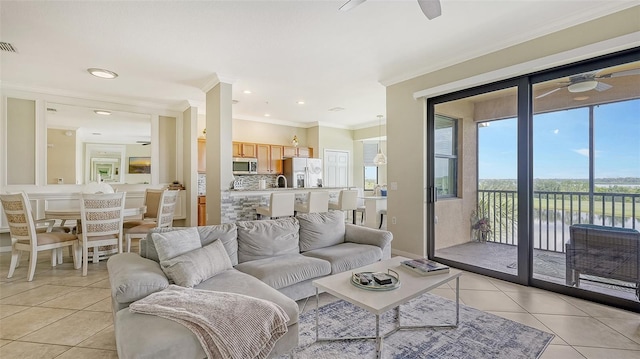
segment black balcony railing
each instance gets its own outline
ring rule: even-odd
[[[551,192],[542,191],[533,193],[533,237],[535,249],[547,250],[557,252],[564,252],[564,245],[569,237],[569,227],[575,223],[589,223],[610,226],[635,229],[640,228],[640,194],[616,193],[595,193],[591,194],[582,192]],[[491,233],[486,240],[506,244],[517,245],[517,196],[515,191],[501,190],[478,190],[478,218],[488,218],[491,228]]]

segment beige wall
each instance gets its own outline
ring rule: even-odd
[[[170,183],[178,179],[176,172],[176,153],[177,149],[176,124],[176,117],[159,116],[159,156],[161,164],[159,174],[159,183]]]
[[[635,7],[523,43],[387,87],[387,93],[388,181],[398,183],[398,190],[389,192],[388,206],[389,216],[397,216],[397,224],[388,223],[388,229],[394,233],[393,250],[426,256],[425,227],[425,203],[424,199],[425,181],[425,100],[413,100],[413,93],[420,91],[537,59],[640,31],[640,7]],[[415,195],[423,192],[422,196]]]
[[[76,132],[70,130],[47,128],[47,184],[58,184],[58,178],[63,178],[63,184],[76,184]],[[64,134],[68,132],[71,133],[71,137]]]
[[[35,143],[36,139],[36,102],[33,100],[29,100],[13,98],[7,98],[7,134],[6,138],[7,150],[7,185],[36,184],[35,162],[36,160],[36,147]]]

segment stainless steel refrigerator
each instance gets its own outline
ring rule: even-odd
[[[322,159],[312,158],[302,158],[296,157],[294,158],[285,158],[284,160],[283,171],[288,183],[289,187],[294,188],[306,188],[323,187],[323,176]]]

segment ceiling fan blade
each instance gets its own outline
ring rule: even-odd
[[[366,1],[367,0],[350,0],[345,3],[339,8],[339,11],[348,11],[352,9]]]
[[[561,89],[563,87],[559,87],[542,94],[535,97],[537,99],[542,98],[555,92]]]
[[[632,70],[628,70],[617,72],[612,73],[607,77],[618,77],[634,75],[640,75],[640,69],[630,69]]]
[[[610,85],[599,81],[596,87],[595,86],[595,90],[600,91],[604,91],[609,89],[613,87],[613,86]]]
[[[422,11],[427,18],[431,20],[441,15],[441,5],[439,0],[418,0],[419,5]]]

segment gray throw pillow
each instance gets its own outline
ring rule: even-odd
[[[197,229],[196,227],[188,227],[187,229],[161,233],[153,233],[151,234],[154,245],[157,251],[160,262],[176,257],[180,255],[202,247]]]
[[[300,214],[296,216],[300,226],[300,252],[303,252],[331,246],[338,244],[343,243],[345,238],[345,224],[344,213],[341,211],[328,211],[330,212],[318,213]]]
[[[227,253],[221,240],[217,240],[210,244],[170,259],[159,262],[165,274],[177,285],[191,288],[200,283],[228,269],[232,268],[231,262]]]

